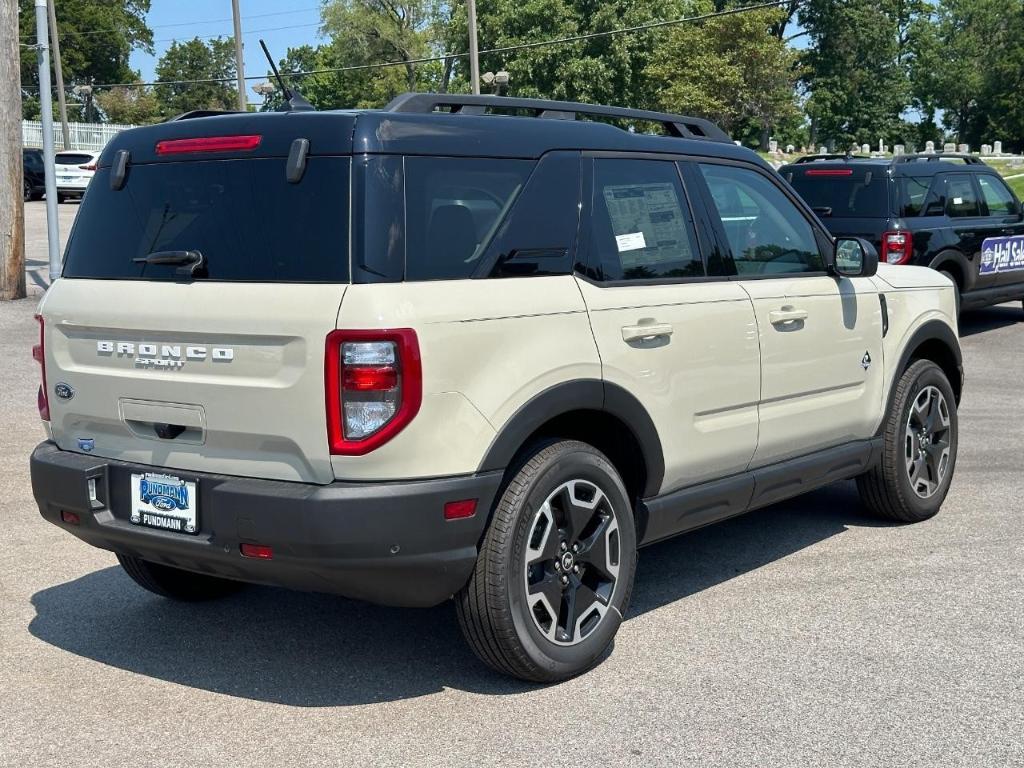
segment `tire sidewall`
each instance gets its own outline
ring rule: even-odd
[[[519,641],[530,660],[550,674],[563,677],[584,671],[600,659],[616,634],[629,600],[633,582],[636,560],[636,536],[631,505],[624,485],[609,461],[596,451],[581,446],[553,456],[532,480],[517,510],[506,556],[510,571],[506,576],[507,597],[513,624]],[[619,527],[620,568],[608,609],[597,627],[576,646],[564,646],[553,643],[542,635],[529,614],[524,577],[525,551],[529,528],[536,512],[553,490],[563,483],[576,478],[594,483],[606,494],[613,507]]]
[[[938,366],[930,363],[914,365],[907,373],[913,373],[920,366],[906,391],[905,395],[899,405],[898,420],[895,425],[895,434],[891,435],[890,455],[895,464],[897,481],[900,495],[904,498],[908,508],[922,520],[937,513],[945,499],[954,475],[958,450],[958,416],[956,400],[951,386],[946,376]],[[905,430],[910,411],[918,395],[928,386],[935,386],[945,397],[950,416],[950,457],[947,472],[936,492],[927,498],[920,498],[911,486],[905,464]]]

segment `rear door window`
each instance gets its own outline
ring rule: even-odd
[[[83,165],[90,164],[93,160],[93,156],[89,154],[66,152],[62,152],[55,155],[55,164],[60,165]]]
[[[167,280],[181,279],[176,266],[138,263],[132,260],[159,252],[194,250],[204,254],[210,280],[272,282],[348,282],[349,157],[311,157],[300,183],[287,183],[285,158],[277,158],[158,163],[131,165],[123,189],[111,190],[108,167],[99,169],[83,202],[65,256],[64,277],[75,278]]]
[[[535,163],[528,160],[432,157],[407,157],[405,161],[406,217],[406,280],[458,279],[471,277],[478,266],[482,255],[528,180]]]
[[[951,174],[946,177],[946,212],[949,217],[977,217],[981,215],[980,203],[972,180],[972,176],[968,174]]]
[[[900,217],[911,218],[925,215],[930,203],[937,199],[936,193],[931,193],[934,176],[913,176],[909,177],[900,177],[896,180],[900,201]],[[941,202],[937,211],[932,212],[941,214]]]
[[[594,161],[594,185],[590,236],[591,266],[598,279],[609,281],[703,277],[705,272],[678,171],[674,163],[659,160],[598,159]]]
[[[846,168],[812,168],[800,169],[798,165],[792,173],[791,183],[803,199],[821,216],[835,218],[883,218],[889,216],[888,176],[878,169]]]
[[[988,210],[988,215],[1004,217],[1017,214],[1017,205],[1011,192],[1001,180],[993,176],[979,175],[977,179],[979,188]]]

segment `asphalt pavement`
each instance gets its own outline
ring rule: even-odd
[[[26,458],[43,435],[35,407],[38,372],[29,352],[37,333],[33,299],[0,305],[0,728],[0,766],[457,766],[971,766],[1024,766],[1024,396],[1024,311],[1018,303],[973,313],[961,321],[967,380],[961,411],[961,448],[951,493],[937,518],[911,527],[880,523],[861,512],[852,483],[843,483],[641,551],[633,602],[610,655],[593,672],[559,686],[537,687],[498,677],[474,659],[458,632],[451,604],[425,610],[385,609],[329,596],[253,587],[223,601],[199,605],[172,604],[138,589],[119,569],[113,555],[89,547],[40,519],[32,498]],[[38,240],[39,212],[29,211],[30,238]]]

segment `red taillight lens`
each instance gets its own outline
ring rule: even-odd
[[[240,552],[245,557],[259,559],[273,559],[273,552],[272,547],[264,545],[245,543],[240,544]]]
[[[79,169],[83,170],[92,171],[96,171],[97,167],[96,163],[93,163],[85,165],[79,165]]]
[[[913,243],[912,234],[908,231],[889,231],[882,234],[882,247],[880,257],[880,261],[891,264],[904,264],[909,261],[913,253]]]
[[[413,329],[377,330],[337,330],[328,335],[325,354],[325,383],[328,437],[331,453],[335,455],[364,455],[390,440],[413,419],[420,407],[422,394],[421,364],[417,338]]]
[[[35,318],[39,325],[39,343],[32,346],[32,357],[40,364],[41,382],[37,396],[37,405],[41,419],[45,421],[50,421],[50,415],[47,396],[45,362],[44,327],[44,318],[40,315],[36,313]]]
[[[242,151],[255,149],[261,143],[262,135],[237,135],[233,136],[201,137],[182,139],[165,140],[157,142],[155,150],[157,155],[165,155],[189,153]]]
[[[477,508],[477,499],[468,499],[459,501],[447,502],[444,506],[444,516],[446,520],[451,520],[468,518],[474,516]]]
[[[810,169],[805,172],[805,176],[851,176],[853,172],[852,169]]]
[[[61,517],[63,522],[70,525],[80,525],[80,517],[77,513],[64,510],[61,513]]]

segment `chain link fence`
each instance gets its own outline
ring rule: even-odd
[[[119,132],[136,126],[129,125],[85,123],[69,122],[70,147],[63,147],[63,136],[60,123],[54,122],[54,136],[55,146],[57,151],[65,149],[82,150],[99,152]],[[26,121],[22,120],[22,138],[23,146],[41,148],[43,144],[42,139],[42,124],[37,121]]]

